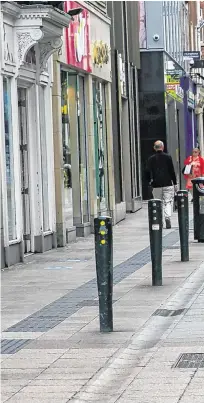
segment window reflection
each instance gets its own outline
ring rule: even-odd
[[[98,211],[105,211],[108,207],[108,190],[107,167],[107,161],[106,142],[107,138],[106,117],[106,109],[105,90],[105,86],[101,83],[97,82],[93,82],[93,100],[94,122],[94,127],[95,149],[96,173],[96,187],[98,203]]]
[[[68,93],[69,89],[68,84],[68,72],[61,70],[61,102],[62,124],[62,129],[63,163],[64,181],[65,209],[65,214],[66,228],[73,227],[73,214],[72,191],[72,181],[71,158],[71,146],[70,131],[69,108]]]
[[[15,196],[14,173],[13,147],[12,121],[11,114],[11,90],[10,79],[3,77],[3,88],[4,110],[4,119],[5,141],[6,167],[6,172],[7,194],[8,216],[8,220],[9,240],[13,240],[16,239],[16,217]]]

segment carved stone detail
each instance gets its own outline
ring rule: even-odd
[[[63,42],[62,41],[61,37],[53,39],[52,39],[39,43],[40,58],[39,62],[40,66],[40,70],[41,74],[46,68],[46,65],[49,58],[55,51],[61,48]]]
[[[30,48],[38,42],[43,36],[44,35],[42,31],[41,30],[36,28],[37,29],[31,29],[28,31],[27,32],[23,31],[17,32],[18,44],[18,57],[19,67],[21,67],[25,61],[26,55]]]

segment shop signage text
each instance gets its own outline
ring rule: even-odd
[[[182,102],[184,97],[184,92],[182,88],[180,86],[180,80],[178,75],[177,77],[174,75],[166,75],[165,78],[166,93],[167,93],[170,95],[175,99],[180,102]]]
[[[195,106],[195,96],[189,89],[188,94],[188,100],[187,98],[188,102],[188,107],[194,108]]]
[[[200,60],[200,51],[184,51],[183,54],[183,60],[192,60],[190,59]]]
[[[85,9],[78,15],[74,17],[74,21],[72,21],[66,30],[65,38],[66,36],[66,50],[67,62],[68,64],[89,72],[92,72],[91,64],[90,43],[90,16],[88,10]],[[65,11],[68,12],[68,10],[81,7],[81,5],[74,1],[65,1]]]
[[[110,49],[106,43],[105,44],[102,40],[100,41],[95,41],[93,45],[93,64],[97,66],[101,67],[105,64],[108,64],[110,58],[109,53],[110,55]]]
[[[166,74],[171,76],[180,77],[183,75],[183,70],[177,69],[167,69],[166,72]]]

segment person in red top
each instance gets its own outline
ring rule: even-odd
[[[200,151],[198,148],[194,148],[191,156],[187,157],[184,162],[185,168],[187,165],[191,165],[192,166],[191,173],[187,175],[185,173],[184,176],[186,180],[186,190],[187,188],[190,192],[192,196],[193,192],[193,186],[191,180],[198,177],[204,177],[204,160],[200,155]]]

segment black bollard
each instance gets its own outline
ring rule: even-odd
[[[188,191],[184,190],[181,190],[177,192],[178,213],[179,230],[180,240],[181,260],[183,262],[189,261],[189,210],[188,195]]]
[[[198,241],[199,243],[203,243],[204,241],[204,177],[202,177],[198,178],[192,179],[193,187],[193,201],[194,221],[194,239]]]
[[[95,250],[96,264],[97,280],[99,300],[100,329],[101,332],[109,332],[113,331],[113,323],[112,304],[113,282],[113,256],[112,233],[112,219],[109,217],[99,217],[94,219],[95,237]]]
[[[151,252],[152,268],[152,286],[162,286],[162,204],[161,200],[152,199],[154,200],[148,200],[149,227],[150,243]]]

